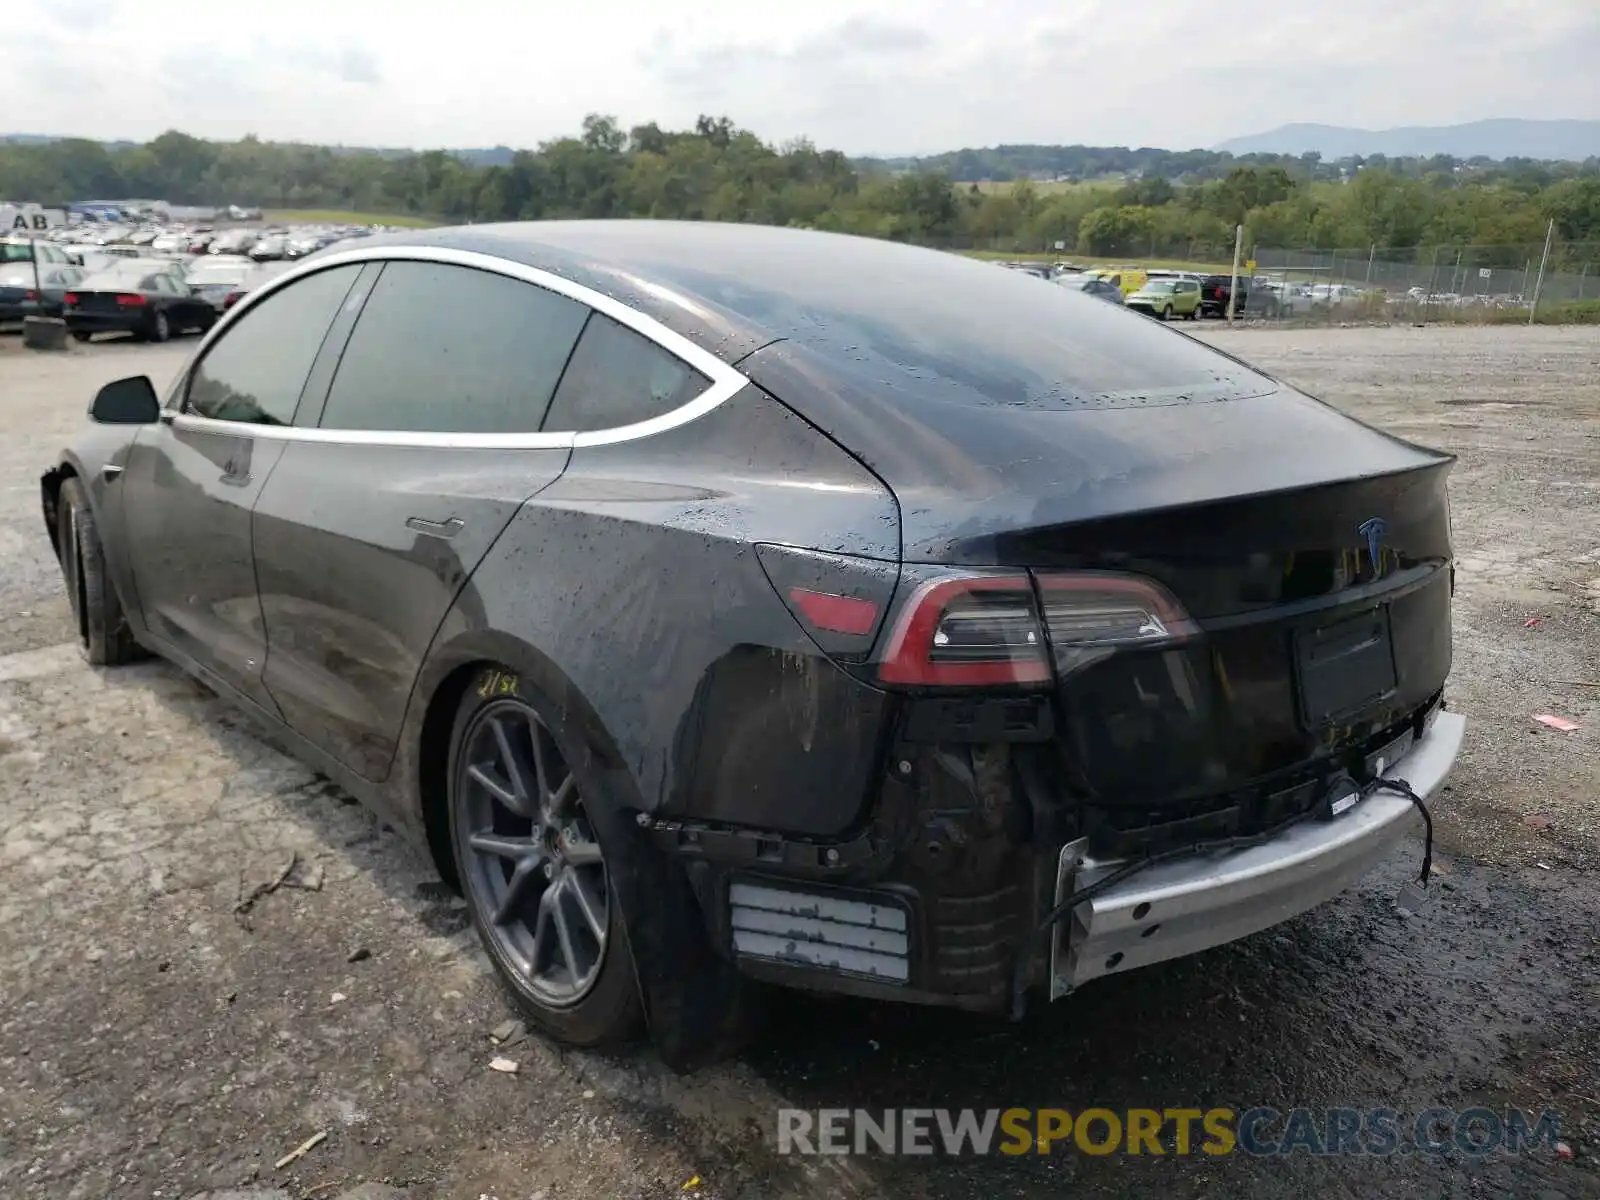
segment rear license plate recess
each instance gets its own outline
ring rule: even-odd
[[[1299,630],[1293,639],[1301,718],[1308,728],[1319,728],[1359,713],[1392,693],[1397,685],[1388,607],[1384,606],[1324,626]]]

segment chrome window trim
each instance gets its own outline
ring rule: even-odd
[[[180,405],[186,402],[189,377],[217,338],[254,306],[283,287],[320,270],[353,264],[393,261],[425,262],[484,270],[544,288],[585,305],[636,332],[708,378],[709,386],[686,404],[648,420],[593,432],[465,433],[380,430],[348,430],[254,424],[197,416],[179,409],[162,413],[174,428],[285,441],[303,441],[353,445],[404,446],[456,449],[566,449],[622,443],[669,431],[709,413],[750,383],[744,374],[655,319],[603,293],[553,273],[493,255],[447,247],[398,245],[347,250],[316,257],[274,278],[241,299],[206,335],[184,373]]]

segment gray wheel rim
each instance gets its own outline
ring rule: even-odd
[[[155,323],[155,332],[157,340],[166,340],[169,333],[169,325],[167,317],[164,313],[157,313]]]
[[[455,783],[456,829],[467,890],[494,947],[540,1004],[563,1009],[581,1001],[593,987],[605,960],[609,914],[609,887],[602,852],[589,822],[576,780],[543,720],[527,704],[509,697],[485,706],[465,732]]]

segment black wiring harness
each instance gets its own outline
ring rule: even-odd
[[[1158,864],[1192,854],[1244,849],[1270,841],[1293,827],[1322,815],[1322,807],[1314,807],[1270,829],[1256,834],[1217,839],[1175,847],[1123,864],[1096,881],[1074,891],[1064,900],[1053,907],[1027,935],[1015,958],[1013,966],[1011,1016],[1019,1021],[1025,1013],[1028,967],[1049,932],[1077,906],[1100,895],[1141,871]],[[1388,779],[1380,777],[1363,786],[1360,793],[1362,800],[1379,791],[1390,791],[1406,797],[1422,815],[1425,828],[1424,854],[1420,872],[1420,883],[1425,889],[1432,873],[1433,821],[1423,799],[1405,779]]]

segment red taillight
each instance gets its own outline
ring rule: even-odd
[[[1043,634],[1038,621],[1031,583],[1026,575],[966,576],[925,582],[912,594],[891,632],[879,666],[879,678],[888,683],[924,686],[982,686],[1047,683],[1051,676]]]
[[[24,300],[29,301],[37,301],[39,298],[38,292],[30,289],[24,292]]]
[[[119,306],[130,307],[142,306],[146,304],[146,300],[142,295],[136,294],[119,294],[116,299]]]
[[[1215,297],[1221,300],[1224,296],[1224,289],[1218,286],[1215,290]]]
[[[224,309],[230,308],[243,297],[245,293],[241,291],[232,291],[225,296],[224,303]]]
[[[863,636],[871,633],[877,624],[878,606],[870,600],[818,591],[801,587],[792,587],[787,595],[794,606],[812,626],[819,630],[855,636]]]
[[[67,292],[64,296],[64,303],[67,305],[76,305],[79,300],[78,294],[71,292]]]
[[[1138,577],[1092,572],[999,575],[971,575],[935,580],[917,587],[893,627],[879,663],[879,677],[884,683],[919,686],[991,686],[1048,683],[1125,648],[1167,645],[1192,635],[1198,629],[1175,599],[1157,584]]]

